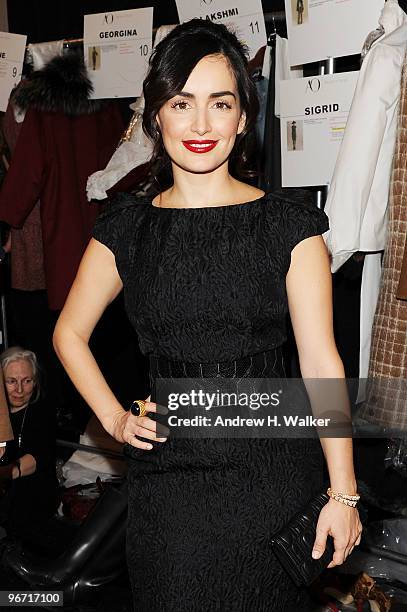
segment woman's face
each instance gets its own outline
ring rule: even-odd
[[[173,163],[184,170],[194,173],[208,173],[218,168],[227,161],[233,148],[237,134],[241,133],[244,128],[245,119],[241,112],[236,82],[226,59],[220,55],[211,55],[201,59],[191,73],[182,91],[163,105],[157,116],[165,148]]]
[[[15,409],[24,407],[30,400],[34,390],[35,382],[33,376],[33,371],[30,362],[25,359],[21,359],[12,362],[5,368],[4,373],[5,384],[8,396],[10,407]]]

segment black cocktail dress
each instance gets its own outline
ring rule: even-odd
[[[285,321],[288,310],[285,280],[290,264],[290,252],[298,242],[328,230],[327,216],[315,207],[273,193],[244,204],[198,208],[158,208],[148,199],[121,193],[112,199],[96,222],[93,236],[113,252],[123,285],[127,313],[138,334],[141,351],[151,359],[150,380],[154,402],[154,382],[160,377],[180,376],[180,367],[202,363],[207,373],[211,363],[218,367],[216,376],[285,377],[281,348],[286,338]],[[322,487],[323,454],[317,439],[252,438],[186,439],[169,437],[165,443],[153,442],[153,450],[142,450],[126,444],[124,450],[128,461],[129,501],[127,536],[127,558],[136,612],[206,612],[210,611],[251,612],[297,612],[311,609],[307,590],[297,589],[272,552],[269,539]]]

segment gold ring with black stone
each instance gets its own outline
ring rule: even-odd
[[[144,416],[148,413],[145,407],[146,403],[144,400],[136,400],[131,404],[130,409],[131,413],[135,416]]]

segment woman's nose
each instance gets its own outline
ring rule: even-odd
[[[192,131],[200,135],[203,135],[212,130],[211,129],[208,113],[206,109],[196,109],[194,116],[193,123],[191,127]]]

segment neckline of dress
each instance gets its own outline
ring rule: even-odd
[[[21,407],[14,411],[10,409],[10,414],[16,414],[20,413],[28,407],[29,403],[29,401],[26,405]]]
[[[160,210],[169,210],[182,211],[186,210],[190,211],[209,210],[217,210],[229,208],[235,208],[244,207],[250,205],[257,204],[266,199],[268,195],[266,192],[264,195],[251,201],[234,204],[226,204],[213,206],[191,207],[160,207],[153,204],[151,199],[150,202],[150,208]]]

